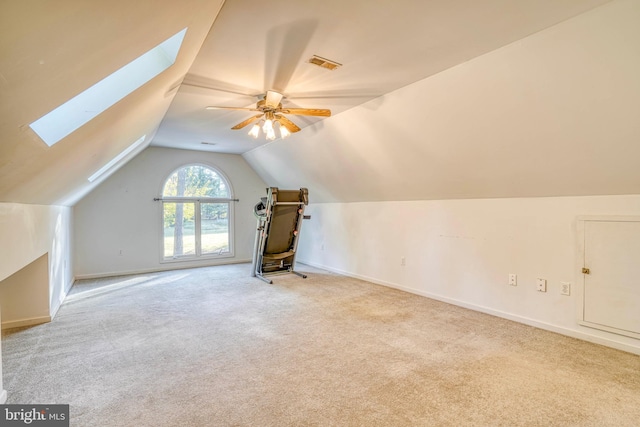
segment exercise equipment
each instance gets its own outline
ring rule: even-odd
[[[308,191],[305,187],[298,190],[280,190],[275,187],[269,187],[267,191],[267,197],[263,197],[259,203],[254,206],[254,213],[257,218],[257,229],[252,266],[252,276],[257,277],[270,284],[274,282],[266,276],[271,274],[292,273],[304,278],[308,277],[294,270],[297,247],[303,219],[311,218],[304,215],[305,206],[308,205]]]

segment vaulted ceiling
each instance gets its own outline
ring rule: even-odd
[[[531,1],[495,0],[415,0],[371,2],[364,0],[328,0],[313,2],[227,0],[217,20],[177,93],[153,141],[153,145],[231,153],[243,153],[265,143],[264,137],[256,140],[247,137],[248,128],[237,131],[230,128],[256,113],[237,111],[205,110],[206,106],[252,107],[269,89],[284,93],[283,107],[329,108],[335,115],[375,98],[474,58],[549,27],[606,2],[608,0],[553,0]],[[333,72],[308,63],[313,54],[335,61],[343,65]],[[301,128],[321,120],[304,116],[289,116]],[[216,144],[203,146],[202,141]]]
[[[594,121],[601,120],[599,130],[616,125],[614,148],[630,149],[630,141],[637,141],[638,128],[627,119],[636,112],[640,94],[632,76],[638,66],[638,32],[630,29],[624,13],[637,12],[638,0],[619,0],[607,9],[606,0],[544,0],[538,1],[482,0],[389,1],[372,3],[366,0],[309,2],[232,0],[136,1],[109,0],[0,2],[0,201],[47,204],[73,204],[96,185],[86,179],[143,135],[148,145],[242,154],[270,185],[315,186],[318,201],[341,201],[471,197],[493,197],[640,192],[629,172],[630,165],[602,146],[603,134],[594,139]],[[27,125],[110,74],[182,29],[189,28],[175,64],[164,72],[50,148]],[[329,108],[334,116],[327,119],[290,116],[303,130],[292,137],[267,144],[229,128],[252,115],[242,111],[204,109],[208,105],[251,107],[269,89],[284,93],[283,106]],[[307,62],[315,54],[344,64],[332,72]],[[598,87],[610,61],[615,70],[607,87]],[[590,175],[584,166],[598,157],[605,162]],[[620,100],[627,110],[616,117],[612,108]],[[598,187],[604,175],[615,178]],[[572,86],[572,72],[581,83]],[[406,192],[396,193],[404,181]]]

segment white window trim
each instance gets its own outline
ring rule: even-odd
[[[224,173],[216,166],[204,163],[189,163],[180,166],[169,173],[162,182],[159,193],[162,195],[167,182],[170,177],[180,169],[193,166],[200,166],[210,169],[217,174],[224,180],[229,192],[230,197],[226,198],[196,197],[182,197],[170,196],[166,197],[162,196],[156,199],[159,203],[160,230],[159,239],[159,247],[160,263],[176,263],[195,262],[203,260],[207,260],[231,258],[235,257],[235,210],[234,205],[236,201],[232,184],[226,174]],[[170,258],[164,256],[164,202],[174,202],[195,203],[194,213],[196,218],[195,223],[196,255],[186,255]],[[223,254],[201,254],[200,235],[200,210],[199,208],[201,203],[228,203],[229,207],[229,251]]]

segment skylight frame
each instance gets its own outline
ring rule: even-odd
[[[88,182],[93,182],[104,175],[109,176],[118,169],[126,162],[125,158],[144,143],[146,138],[146,134],[141,137],[107,163],[88,178]]]
[[[30,124],[31,129],[50,147],[64,138],[151,80],[174,64],[188,28],[185,28],[179,32],[113,73]]]

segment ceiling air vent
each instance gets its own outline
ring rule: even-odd
[[[342,64],[320,57],[316,55],[315,55],[307,61],[310,63],[329,70],[334,70],[341,66]]]
[[[201,144],[205,145],[209,145],[214,146],[212,145],[217,145],[217,143],[216,142],[212,142],[202,141]]]

